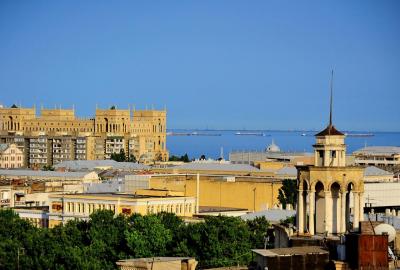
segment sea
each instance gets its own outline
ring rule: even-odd
[[[192,159],[196,159],[203,155],[207,158],[219,158],[222,154],[225,159],[229,159],[229,153],[233,151],[264,151],[273,142],[279,146],[280,150],[286,152],[313,152],[312,146],[315,142],[315,137],[316,131],[290,131],[268,130],[214,130],[182,129],[170,129],[167,134],[167,147],[171,155],[180,156],[186,154]],[[347,153],[351,153],[366,146],[400,146],[400,132],[350,132],[342,131],[348,135],[345,140],[347,147]]]

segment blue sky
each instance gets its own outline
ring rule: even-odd
[[[25,106],[38,105],[71,107],[74,103],[78,116],[93,116],[96,104],[104,108],[114,104],[124,109],[133,104],[138,108],[152,107],[168,109],[168,127],[173,128],[207,128],[288,129],[322,129],[328,121],[329,86],[330,70],[335,69],[334,123],[341,130],[400,130],[400,1],[233,1],[39,1],[2,1],[0,3],[0,102],[8,106],[16,102]]]

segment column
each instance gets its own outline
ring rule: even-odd
[[[329,232],[327,233],[330,234],[332,233],[332,216],[337,213],[333,213],[332,204],[332,198],[331,191],[324,191],[325,197],[325,232]]]
[[[298,232],[301,234],[305,233],[304,232],[304,205],[303,207],[304,200],[303,196],[304,196],[303,190],[299,190],[298,192],[298,196],[297,215],[297,224]]]
[[[341,192],[341,215],[340,222],[340,233],[345,233],[346,231],[346,196],[347,192],[346,191],[342,191],[344,192]]]
[[[360,192],[359,195],[360,206],[359,221],[363,221],[364,219],[364,204],[365,206],[364,199],[364,193],[362,192]]]
[[[353,210],[354,208],[353,215],[353,229],[355,229],[355,230],[359,228],[359,223],[360,207],[359,192],[353,192],[354,198],[354,205]]]
[[[315,216],[315,190],[310,190],[309,193],[309,233],[312,235],[316,234],[315,233],[314,214]]]

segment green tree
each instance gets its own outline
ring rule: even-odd
[[[279,190],[278,199],[282,205],[285,210],[287,205],[287,204],[291,204],[294,208],[296,206],[297,198],[297,181],[295,180],[290,179],[286,179],[282,181],[282,186]]]
[[[129,157],[128,161],[131,162],[135,162],[136,164],[137,160],[136,158],[132,153]]]
[[[185,237],[178,245],[181,252],[186,252],[187,255],[194,256],[199,260],[200,267],[213,267],[230,266],[240,264],[247,264],[250,259],[250,248],[251,248],[249,239],[250,235],[249,229],[246,222],[236,217],[230,217],[219,216],[215,217],[205,217],[205,223],[190,224],[186,226]]]
[[[112,153],[110,157],[111,159],[116,161],[119,162],[125,162],[126,160],[126,156],[123,148],[122,150],[121,148],[120,153]]]
[[[44,165],[42,169],[44,171],[54,171],[55,169],[53,166],[49,165]]]
[[[184,153],[186,154],[181,157],[181,161],[185,162],[186,163],[190,162],[190,160],[187,154],[188,153]]]
[[[270,226],[270,224],[266,219],[266,218],[262,216],[263,217],[257,217],[253,220],[249,220],[246,222],[249,228],[250,234],[250,238],[251,248],[262,249],[265,247],[266,240],[267,236],[267,232]]]
[[[125,232],[128,249],[131,255],[135,257],[141,257],[164,256],[166,255],[166,248],[168,244],[172,239],[172,235],[170,230],[165,228],[158,217],[154,215],[140,216],[142,215],[132,215],[128,220],[131,226]]]

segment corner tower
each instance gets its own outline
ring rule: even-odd
[[[297,226],[299,234],[304,234],[308,235],[321,234],[327,235],[342,234],[349,230],[358,229],[359,221],[363,221],[363,193],[364,189],[363,178],[363,168],[354,166],[346,166],[346,154],[345,135],[336,129],[332,122],[333,92],[332,82],[333,76],[332,71],[329,125],[325,129],[315,135],[317,141],[314,145],[314,165],[310,166],[297,166],[298,174],[298,193],[297,216]]]

